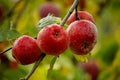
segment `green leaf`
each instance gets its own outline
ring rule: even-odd
[[[4,30],[0,32],[0,41],[9,41],[14,40],[21,35],[20,33],[15,30]]]
[[[38,27],[41,28],[42,28],[48,25],[53,24],[60,24],[61,20],[61,18],[57,17],[54,16],[49,14],[47,17],[41,19],[38,23]]]
[[[22,73],[20,69],[19,71],[19,68],[16,70],[9,69],[9,66],[7,70],[6,68],[3,73],[2,79],[0,77],[0,80],[15,80],[19,80],[19,78],[26,75],[25,73],[24,75],[23,71]],[[24,70],[24,72],[25,72],[25,71]]]
[[[55,56],[55,58],[54,56],[50,64],[50,68],[48,70],[47,77],[48,79],[53,69],[53,67],[58,57],[59,56]]]
[[[4,30],[6,31],[0,31],[0,41],[6,41],[6,35],[7,37],[6,32],[8,31]]]
[[[20,33],[15,30],[8,30],[7,35],[7,39],[8,41],[13,40],[19,37],[20,35]]]

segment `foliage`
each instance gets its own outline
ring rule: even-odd
[[[78,68],[77,64],[80,62],[86,62],[91,58],[95,59],[97,64],[98,64],[100,70],[100,74],[99,75],[98,80],[118,80],[120,79],[119,74],[120,76],[120,62],[119,64],[120,58],[120,20],[119,16],[120,12],[120,1],[118,0],[90,0],[88,1],[86,0],[86,7],[83,9],[89,12],[94,16],[96,25],[97,25],[99,35],[97,44],[92,52],[88,55],[84,57],[85,56],[77,56],[73,55],[71,51],[69,49],[60,56],[59,57],[55,63],[53,69],[51,70],[50,77],[49,75],[50,80],[89,80],[91,79],[89,74],[85,73],[81,68]],[[15,39],[24,34],[34,37],[36,37],[37,33],[39,32],[38,25],[39,23],[39,27],[43,27],[47,24],[40,24],[42,23],[51,20],[52,23],[56,22],[59,24],[67,12],[70,7],[71,4],[67,5],[66,1],[72,1],[70,0],[50,0],[54,3],[55,3],[60,6],[61,10],[61,13],[60,18],[53,17],[56,19],[51,19],[50,15],[48,18],[41,19],[38,15],[39,6],[46,2],[48,0],[34,0],[36,1],[28,0],[0,0],[0,5],[2,5],[4,9],[4,15],[0,21],[0,51],[2,51],[12,46],[12,43]],[[26,66],[18,64],[18,65],[17,69],[13,69],[9,66],[9,62],[15,59],[9,58],[12,51],[5,53],[5,55],[8,59],[8,62],[0,60],[0,80],[17,80],[27,75],[27,74],[31,69],[33,65],[34,64]],[[47,80],[47,74],[48,70],[50,67],[50,63],[53,57],[48,55],[45,58],[36,70],[34,74],[30,77],[30,80]],[[17,6],[15,8],[14,6],[17,2]],[[1,48],[2,45],[4,45],[4,48]],[[10,13],[9,15],[7,14]]]

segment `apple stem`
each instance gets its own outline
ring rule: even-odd
[[[12,49],[12,47],[11,47],[7,49],[2,52],[0,52],[0,55],[2,55],[2,54],[7,52],[8,51]]]
[[[47,54],[42,53],[39,58],[38,61],[36,61],[32,69],[25,78],[19,79],[22,80],[28,80],[35,71],[37,67],[38,67],[40,63],[44,58],[46,55]]]
[[[78,5],[79,1],[80,0],[75,0],[73,4],[70,8],[68,12],[62,21],[60,25],[63,26],[69,17],[72,13],[76,6]]]
[[[75,10],[76,20],[79,20],[78,13],[78,8],[77,10],[78,5],[78,3],[75,8]]]

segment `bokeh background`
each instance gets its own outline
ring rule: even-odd
[[[31,76],[29,80],[116,80],[120,80],[120,27],[120,0],[80,0],[80,2],[78,5],[78,10],[84,10],[89,12],[89,13],[93,15],[97,29],[98,29],[98,41],[96,45],[89,55],[83,56],[74,55],[70,50],[66,50],[63,54],[60,55],[55,64],[53,69],[49,75],[49,78],[47,79],[47,74],[51,60],[52,60],[53,56],[47,55],[36,70],[34,74]],[[12,45],[15,39],[22,35],[28,35],[34,37],[36,37],[39,31],[38,27],[37,26],[38,23],[41,18],[45,17],[45,15],[49,10],[53,12],[55,16],[59,16],[62,20],[66,14],[71,6],[73,2],[73,0],[0,0],[0,52],[1,52],[10,47],[12,47]],[[29,65],[22,65],[17,63],[14,59],[11,54],[11,50],[0,56],[0,80],[18,80],[21,78],[26,76],[28,72],[32,69],[34,63]],[[50,5],[48,9],[43,8],[41,11],[41,9],[45,4],[49,5],[52,4],[55,8],[50,7]]]

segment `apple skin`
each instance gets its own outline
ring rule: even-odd
[[[49,14],[51,14],[57,17],[61,16],[60,15],[60,10],[59,5],[58,7],[55,3],[49,2],[45,2],[47,3],[42,4],[39,9],[39,13],[38,11],[40,17],[43,18],[47,16]]]
[[[71,23],[67,29],[67,31],[69,39],[69,46],[72,51],[76,54],[80,55],[84,55],[88,53],[92,50],[95,45],[97,41],[97,29],[95,25],[91,22],[87,20],[80,20],[76,21],[73,21],[75,22]]]
[[[79,20],[88,20],[95,24],[94,19],[92,15],[86,11],[78,11],[78,16]],[[76,21],[76,15],[74,11],[70,16],[66,22],[67,25],[69,25],[73,22]]]
[[[33,63],[38,60],[38,59],[41,54],[41,52],[37,44],[37,43],[36,39],[33,38],[29,36],[25,35],[24,35],[20,37],[14,42],[12,49],[12,55],[16,60],[17,62],[22,64],[25,65]]]
[[[91,76],[91,80],[97,80],[98,77],[100,72],[99,68],[95,60],[91,60],[86,63],[80,63],[78,66],[81,68],[87,73]]]
[[[67,49],[68,45],[68,38],[67,33],[62,26],[56,24],[52,24],[50,25],[49,25],[43,28],[38,34],[37,38],[37,42],[42,52],[43,52],[49,55],[58,55],[65,51]]]

